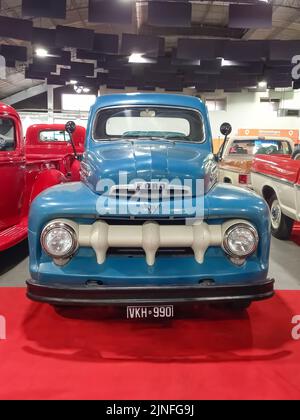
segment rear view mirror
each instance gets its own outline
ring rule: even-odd
[[[73,140],[73,135],[76,130],[76,123],[74,121],[70,121],[66,123],[65,128],[66,132],[68,133],[70,137],[70,141],[74,152],[75,158],[78,159],[78,153],[77,155],[75,144]]]
[[[225,136],[226,137],[227,137],[231,134],[232,130],[232,126],[228,123],[227,124],[226,122],[221,125],[220,130],[221,134]]]
[[[74,121],[70,121],[66,123],[65,128],[67,132],[71,137],[72,135],[76,130],[76,123]]]

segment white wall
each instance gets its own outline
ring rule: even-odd
[[[88,120],[88,113],[69,113],[67,112],[54,114],[53,120],[49,119],[48,113],[36,112],[24,112],[22,111],[19,113],[22,121],[23,130],[24,136],[29,126],[36,124],[53,124],[51,123],[60,124],[64,124],[70,120],[75,121],[76,124],[82,126],[86,128]]]
[[[272,111],[268,104],[260,103],[260,97],[281,99],[280,108],[300,109],[300,89],[295,91],[275,92],[277,91],[255,92],[244,91],[241,93],[224,93],[205,95],[206,98],[227,98],[227,111],[214,111],[210,112],[210,116],[213,134],[214,139],[220,137],[219,127],[224,122],[228,122],[232,125],[234,134],[237,134],[238,129],[248,128],[265,129],[296,129],[300,130],[300,118],[296,117],[278,117],[277,112]]]

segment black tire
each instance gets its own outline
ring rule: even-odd
[[[292,155],[292,159],[296,160],[300,160],[300,147],[297,147]]]
[[[282,240],[286,240],[290,239],[293,227],[294,221],[290,218],[282,213],[278,199],[275,193],[268,201],[269,206],[271,211],[271,231],[273,236],[278,239]],[[280,212],[277,215],[276,212]]]

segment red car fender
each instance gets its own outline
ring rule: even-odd
[[[39,174],[35,180],[32,190],[30,200],[30,205],[32,202],[40,193],[49,188],[60,184],[68,182],[67,178],[63,175],[63,173],[55,169],[49,169]]]

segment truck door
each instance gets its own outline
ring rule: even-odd
[[[0,231],[17,224],[20,222],[22,214],[22,207],[25,183],[25,160],[23,150],[22,137],[22,133],[19,121],[9,116],[0,115]]]

